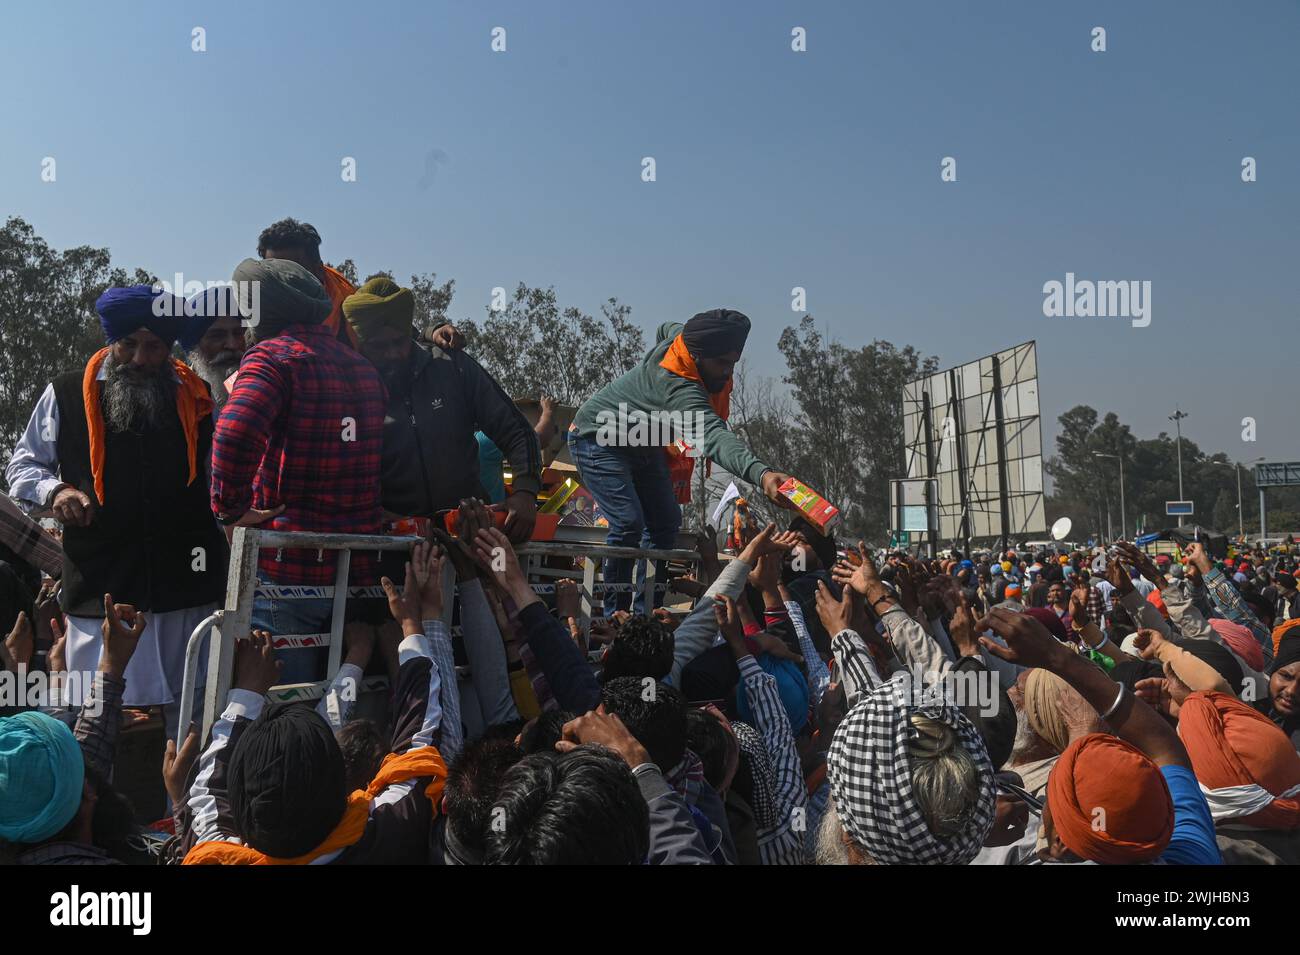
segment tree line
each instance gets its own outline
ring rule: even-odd
[[[781,332],[778,345],[786,366],[779,378],[760,376],[741,363],[732,394],[731,424],[760,458],[806,481],[842,509],[842,537],[884,543],[888,536],[888,481],[901,475],[905,453],[901,425],[903,384],[938,369],[938,358],[879,339],[855,348],[829,337],[808,314]],[[83,246],[60,251],[51,248],[24,219],[12,216],[0,231],[0,464],[6,462],[44,386],[58,374],[80,367],[103,344],[93,303],[107,287],[156,281],[147,270],[112,266],[108,249]],[[470,353],[515,397],[546,395],[573,406],[640,361],[648,347],[644,330],[631,319],[631,308],[611,296],[594,316],[574,306],[562,306],[554,289],[518,284],[499,309],[485,308],[482,318],[455,317]],[[1044,465],[1055,486],[1045,505],[1048,520],[1070,515],[1079,535],[1104,533],[1108,501],[1115,533],[1120,527],[1116,462],[1092,452],[1124,455],[1129,533],[1139,520],[1148,531],[1164,525],[1164,501],[1178,497],[1174,442],[1167,434],[1140,441],[1114,416],[1081,405],[1060,416],[1055,454]],[[1182,440],[1185,494],[1196,502],[1198,520],[1229,532],[1236,529],[1236,476],[1225,453],[1207,454],[1186,437]],[[451,318],[455,281],[423,273],[410,276],[419,325],[428,328]],[[1300,527],[1300,488],[1270,490],[1269,528]],[[716,470],[685,515],[688,528],[702,525],[729,478]],[[1258,505],[1251,471],[1242,469],[1247,529],[1258,526]],[[759,495],[742,485],[759,519],[773,516]],[[348,259],[336,266],[355,285],[361,281],[355,261]]]

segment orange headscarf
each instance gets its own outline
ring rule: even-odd
[[[271,857],[249,846],[229,842],[213,841],[200,843],[192,848],[183,861],[183,865],[305,865],[324,855],[344,849],[356,843],[362,836],[369,819],[370,801],[391,785],[427,776],[432,778],[425,791],[435,814],[439,811],[441,797],[447,774],[445,765],[438,750],[431,746],[424,746],[400,755],[391,753],[383,760],[379,771],[366,790],[357,790],[349,796],[347,806],[339,823],[323,843],[304,855],[288,859]]]
[[[1216,822],[1229,820],[1266,829],[1293,829],[1300,826],[1300,757],[1283,731],[1268,718],[1240,700],[1218,691],[1191,693],[1180,707],[1178,729]],[[1262,807],[1250,812],[1255,803]]]
[[[174,358],[170,360],[179,382],[176,398],[178,414],[186,440],[189,471],[187,485],[193,483],[198,473],[197,449],[199,421],[211,414],[213,404],[205,383],[184,363]],[[89,437],[89,453],[96,497],[100,505],[105,503],[104,475],[105,459],[105,432],[101,406],[100,390],[97,385],[99,370],[111,350],[105,347],[94,354],[87,363],[83,377],[83,397]]]
[[[359,349],[359,339],[349,323],[344,320],[342,305],[344,300],[356,292],[356,288],[337,270],[327,265],[323,265],[324,280],[323,285],[332,303],[332,310],[323,323],[337,339],[341,329],[346,333],[347,339],[354,349]]]
[[[1158,766],[1137,748],[1114,736],[1098,733],[1078,737],[1064,750],[1049,775],[1047,790],[1048,807],[1055,831],[1067,848],[1083,859],[1103,864],[1133,864],[1152,861],[1164,852],[1173,834],[1174,808],[1168,786]]]
[[[690,483],[694,467],[694,457],[685,453],[689,449],[683,442],[679,441],[664,449],[668,459],[670,475],[678,503],[690,502]],[[698,383],[704,389],[704,384],[693,357],[686,346],[683,335],[678,333],[658,365],[671,373]],[[716,414],[725,421],[729,419],[729,401],[734,382],[729,379],[723,389],[716,393],[706,391],[710,405]]]

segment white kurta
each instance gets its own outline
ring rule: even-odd
[[[147,625],[125,673],[126,686],[123,703],[127,706],[165,705],[180,702],[186,646],[195,627],[217,608],[215,602],[200,606],[162,613],[145,612]],[[88,692],[93,674],[98,668],[103,646],[102,619],[67,615],[66,665],[69,671],[83,673],[77,684],[69,680],[69,690],[78,685],[83,692]],[[201,642],[197,685],[204,685],[208,656],[209,637]],[[64,699],[66,705],[79,705],[84,701]]]

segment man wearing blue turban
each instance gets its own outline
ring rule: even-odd
[[[237,370],[246,346],[245,331],[234,288],[229,285],[217,285],[197,294],[185,302],[185,319],[178,338],[191,369],[209,386],[214,404],[213,416],[215,420],[229,395],[228,382]]]
[[[63,569],[60,605],[67,617],[66,659],[69,671],[92,673],[99,663],[105,594],[149,613],[149,626],[130,677],[129,706],[162,705],[174,735],[187,638],[223,597],[227,552],[225,538],[212,519],[208,499],[208,462],[213,434],[212,402],[207,385],[184,363],[171,357],[171,348],[185,327],[185,300],[144,284],[107,290],[95,304],[107,344],[79,370],[60,375],[45,389],[6,469],[11,497],[32,515],[53,516],[63,523]]]

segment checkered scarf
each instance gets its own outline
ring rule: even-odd
[[[838,726],[828,753],[827,767],[835,809],[846,831],[879,864],[966,864],[979,852],[994,819],[996,795],[994,772],[978,730],[955,707],[943,701],[911,702],[907,684],[888,680],[860,700]],[[909,719],[916,713],[951,726],[963,747],[974,759],[978,768],[980,792],[977,802],[969,808],[959,832],[945,840],[931,834],[915,798],[909,767],[908,743],[920,735]]]
[[[776,808],[774,774],[765,743],[761,735],[749,724],[734,720],[731,725],[740,749],[748,756],[752,780],[751,804],[757,827],[760,831],[773,829],[781,822]]]

